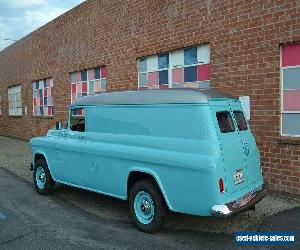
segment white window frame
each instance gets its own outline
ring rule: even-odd
[[[8,88],[8,102],[9,116],[22,116],[22,86],[20,85],[16,85]],[[19,106],[16,105],[18,105],[17,103],[19,100]]]
[[[289,134],[284,134],[283,131],[283,122],[282,124],[283,116],[281,115],[286,114],[300,114],[300,111],[284,111],[283,108],[283,94],[284,90],[297,90],[295,89],[284,89],[283,86],[283,71],[284,69],[295,68],[300,68],[300,65],[294,66],[290,66],[282,67],[282,44],[280,47],[280,134],[281,136],[290,137],[296,137],[296,138],[300,137],[300,133],[299,135]]]

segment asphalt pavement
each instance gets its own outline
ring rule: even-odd
[[[224,245],[235,248],[235,246],[232,236],[228,235],[203,233],[195,233],[187,231],[177,230],[162,231],[154,235],[146,234],[138,231],[129,223],[103,219],[86,212],[54,194],[46,197],[38,195],[30,184],[4,169],[0,167],[0,212],[7,218],[0,219],[0,249],[68,249],[198,249],[224,249]]]
[[[138,231],[132,226],[130,222],[104,219],[75,206],[69,202],[55,194],[48,196],[41,196],[37,194],[30,183],[24,180],[5,169],[0,167],[0,249],[40,249],[157,249],[239,249],[234,240],[234,236],[229,234],[198,232],[182,229],[175,229],[165,228],[156,234],[146,234]],[[287,212],[270,218],[261,225],[260,230],[265,232],[269,229],[273,230],[285,231],[291,229],[296,231],[299,236],[300,208],[294,208],[291,213]],[[263,246],[258,249],[270,249],[270,246]],[[125,203],[120,206],[126,206]],[[293,227],[290,226],[293,221]],[[273,229],[270,227],[274,225]]]

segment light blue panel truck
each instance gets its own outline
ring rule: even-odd
[[[173,89],[169,90],[153,90],[118,92],[82,97],[70,106],[66,128],[61,128],[58,123],[56,129],[50,129],[45,136],[32,139],[32,165],[34,184],[38,193],[45,195],[53,191],[56,182],[81,188],[129,201],[130,215],[135,226],[140,230],[146,232],[153,232],[159,229],[167,209],[176,212],[204,216],[227,216],[243,211],[254,208],[255,204],[263,198],[266,192],[261,169],[259,152],[253,135],[245,118],[239,101],[231,96],[214,90],[186,89]]]

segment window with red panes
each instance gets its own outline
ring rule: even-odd
[[[281,46],[281,87],[282,91],[281,106],[281,134],[291,136],[300,136],[300,43],[295,43],[291,44],[286,44]]]
[[[107,77],[107,72],[106,67],[102,66],[103,67],[97,67],[89,69],[86,69],[74,72],[71,73],[71,87],[70,85],[71,93],[71,103],[72,103],[78,98],[83,97],[81,96],[91,95],[99,93],[104,92],[106,91]]]
[[[209,44],[202,44],[165,53],[145,57],[137,59],[138,67],[138,85],[140,89],[151,88],[183,88],[187,87],[202,88],[210,88],[210,48]]]

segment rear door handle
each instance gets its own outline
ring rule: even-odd
[[[249,154],[249,146],[247,142],[243,142],[245,155],[248,156]]]
[[[79,139],[85,139],[85,138],[82,134],[81,136],[80,134]]]

